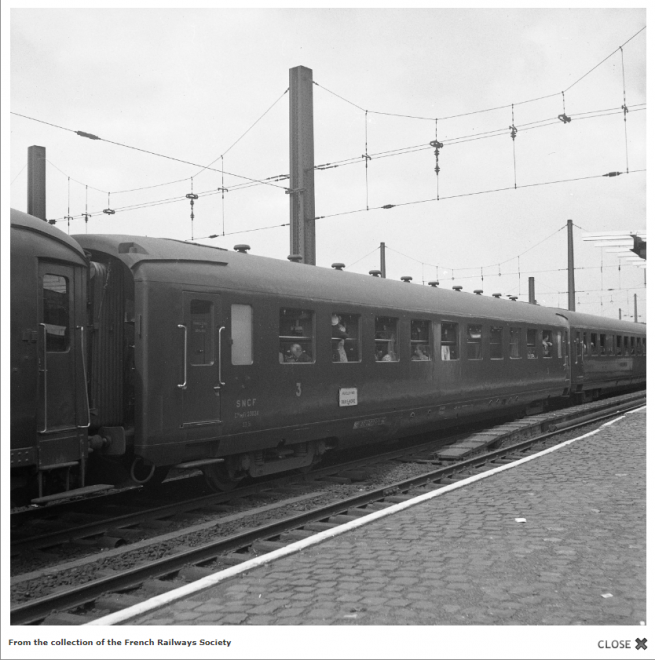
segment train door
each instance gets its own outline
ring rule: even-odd
[[[435,323],[434,336],[438,341],[435,352],[436,369],[438,386],[442,400],[447,401],[458,397],[462,390],[461,381],[460,324],[449,320]]]
[[[182,426],[186,427],[221,424],[221,365],[220,343],[225,341],[225,329],[222,323],[221,297],[217,294],[184,291],[184,321],[176,327],[182,335],[184,345],[183,370],[177,387],[182,390],[183,402]]]
[[[75,320],[81,310],[76,310],[75,281],[76,269],[71,266],[45,262],[39,262],[38,346],[40,381],[37,408],[37,431],[42,434],[77,428],[80,419],[77,386],[85,387],[82,383],[76,382],[76,360],[81,357],[81,328],[76,328]]]

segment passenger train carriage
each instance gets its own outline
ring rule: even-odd
[[[537,411],[562,398],[591,399],[607,392],[645,387],[645,326],[472,294],[381,279],[167,239],[114,235],[81,235],[70,238],[42,221],[12,210],[12,394],[12,467],[23,483],[40,484],[38,494],[83,486],[85,460],[90,452],[100,466],[121,463],[137,483],[162,479],[170,466],[201,468],[213,489],[231,488],[242,478],[311,466],[328,450],[372,442],[468,420]],[[58,458],[41,459],[42,450],[62,426]],[[54,410],[65,397],[68,419],[54,419]],[[54,374],[68,360],[66,376]],[[44,411],[50,415],[50,427],[43,425]],[[59,302],[46,303],[57,293]]]

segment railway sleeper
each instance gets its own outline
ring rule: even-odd
[[[84,625],[93,619],[93,617],[67,612],[54,612],[46,617],[43,621],[41,625],[52,626],[63,625],[67,626],[76,625]]]
[[[95,608],[99,610],[104,610],[111,613],[123,610],[143,602],[143,599],[129,594],[117,593],[112,593],[100,597],[95,602]]]
[[[251,547],[253,554],[258,555],[266,554],[273,551],[286,547],[287,544],[277,541],[262,540],[254,542]]]

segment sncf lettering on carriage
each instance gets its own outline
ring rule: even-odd
[[[247,399],[238,399],[236,402],[236,407],[239,408],[248,408],[252,407],[256,405],[256,398],[249,398]]]

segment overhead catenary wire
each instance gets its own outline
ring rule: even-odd
[[[220,170],[199,164],[194,162],[134,146],[100,137],[83,131],[78,131],[15,112],[11,112],[11,114],[33,121],[49,125],[59,129],[74,133],[78,135],[89,139],[102,141],[117,146],[162,158],[204,169],[208,169],[216,172],[220,172]],[[268,181],[231,172],[225,171],[225,174],[250,181],[272,186],[284,190],[288,189]]]
[[[506,109],[515,106],[528,104],[548,99],[562,94],[560,91],[521,101],[483,109],[456,114],[448,116],[439,116],[439,119],[442,121]],[[575,86],[606,61],[645,30],[645,25],[622,44],[580,77],[573,83],[562,91],[567,92]],[[367,110],[372,114],[427,121],[435,121],[435,116],[428,117],[424,116],[375,110]],[[364,111],[360,105],[329,89],[315,81],[312,82],[320,88],[358,109]]]

